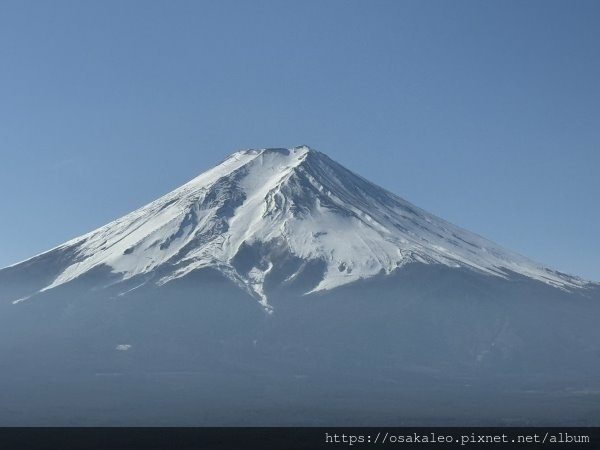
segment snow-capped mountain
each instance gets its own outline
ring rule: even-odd
[[[100,267],[108,267],[118,280],[139,279],[139,283],[127,289],[135,289],[147,283],[164,284],[202,268],[213,267],[258,299],[265,309],[271,310],[264,282],[275,268],[280,269],[284,256],[302,261],[284,274],[283,283],[293,281],[313,262],[320,262],[320,273],[305,293],[323,291],[381,274],[388,274],[409,263],[440,264],[455,268],[465,268],[496,277],[522,276],[564,289],[578,288],[587,285],[583,280],[550,269],[503,248],[492,242],[449,223],[419,208],[348,170],[322,153],[302,146],[290,149],[268,149],[240,151],[231,155],[220,164],[159,199],[98,229],[70,241],[36,258],[60,260],[60,271],[46,284],[12,301],[18,303],[38,293],[56,288]],[[35,258],[19,264],[24,267],[35,263]]]
[[[348,170],[321,153],[305,147],[241,151],[167,195],[111,223],[25,261],[0,270],[0,425],[317,425],[557,425],[597,425],[600,361],[600,286],[544,267],[426,212]]]

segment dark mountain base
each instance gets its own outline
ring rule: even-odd
[[[213,270],[204,270],[160,287],[134,280],[90,291],[90,286],[109,285],[112,279],[104,270],[15,305],[3,303],[0,319],[0,370],[2,383],[0,425],[516,425],[600,425],[600,330],[595,325],[600,313],[600,294],[591,290],[570,293],[514,276],[509,281],[468,271],[414,264],[394,273],[307,297],[289,293],[299,288],[269,292],[275,314],[266,314],[256,301]]]

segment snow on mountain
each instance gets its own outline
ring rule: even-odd
[[[215,268],[256,298],[267,311],[271,309],[264,288],[265,279],[278,263],[278,255],[285,253],[306,261],[322,261],[324,269],[321,280],[309,292],[331,289],[357,280],[391,272],[411,262],[467,268],[493,276],[507,278],[517,274],[563,289],[581,288],[586,282],[550,269],[507,250],[488,240],[451,224],[417,207],[346,169],[322,153],[301,146],[291,149],[246,150],[235,153],[218,165],[157,200],[96,230],[67,242],[49,252],[68,252],[71,256],[64,271],[38,293],[67,283],[100,266],[107,266],[123,280],[146,274],[145,282],[164,284],[204,267]],[[243,248],[258,244],[276,249],[251,262],[252,267],[246,271],[237,270],[235,260]]]

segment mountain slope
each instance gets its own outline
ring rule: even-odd
[[[259,301],[267,311],[272,309],[265,288],[266,279],[276,279],[285,284],[301,278],[310,279],[303,287],[305,293],[326,290],[383,273],[388,274],[409,263],[441,264],[456,268],[466,268],[497,277],[523,276],[563,289],[573,289],[587,286],[583,280],[544,267],[426,212],[344,168],[323,154],[304,146],[291,149],[248,150],[235,153],[217,166],[157,200],[92,232],[72,240],[42,255],[9,268],[12,273],[52,261],[61,269],[49,280],[11,300],[16,303],[74,280],[91,271],[106,267],[113,275],[113,282],[136,278],[140,282],[127,289],[135,289],[147,283],[162,285],[202,268],[215,268]]]

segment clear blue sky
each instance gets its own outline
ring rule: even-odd
[[[600,282],[600,1],[427,1],[283,1],[86,1],[0,1],[0,267],[24,259],[112,220],[171,190],[241,148],[308,145],[326,153],[344,165],[435,214],[553,267]]]

